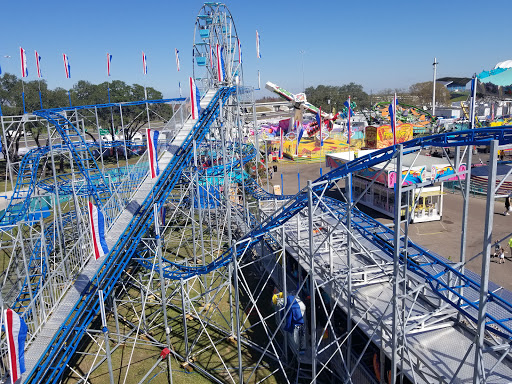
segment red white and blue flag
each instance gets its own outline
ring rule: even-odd
[[[146,56],[144,52],[142,52],[142,56],[143,70],[143,74],[146,75],[147,73],[147,63]]]
[[[242,57],[241,44],[239,39],[237,39],[238,47],[238,55],[239,63],[242,64]]]
[[[218,79],[219,83],[224,81],[224,76],[223,59],[222,54],[223,56],[223,47],[220,47],[218,43],[216,46],[217,60],[217,69]]]
[[[320,146],[323,147],[323,143],[322,128],[322,119],[321,108],[320,106],[319,111],[316,116],[316,121],[319,127],[320,141]]]
[[[299,154],[299,148],[300,142],[302,138],[304,130],[303,128],[303,124],[300,122],[295,122],[297,129],[297,140],[296,151],[295,155],[298,156]]]
[[[11,384],[15,384],[21,377],[21,374],[25,372],[25,367],[24,350],[27,333],[27,326],[24,320],[15,312],[11,309],[6,309],[4,312],[4,317],[6,336],[8,351],[8,356],[11,380]]]
[[[167,209],[165,206],[162,206],[159,212],[159,216],[160,226],[165,226],[165,220]]]
[[[191,117],[193,120],[198,119],[200,111],[200,94],[198,89],[192,77],[190,77],[189,80],[190,91],[191,111]]]
[[[37,74],[38,78],[41,78],[42,76],[42,74],[40,66],[41,57],[36,50],[35,52],[36,66],[37,70]]]
[[[66,78],[70,79],[68,78],[72,77],[70,75],[70,66],[68,56],[65,54],[63,54],[63,59],[65,70]]]
[[[103,213],[89,200],[88,205],[89,221],[91,233],[93,244],[94,255],[96,260],[108,254],[109,252],[105,237],[105,222]]]
[[[146,134],[148,141],[148,152],[150,163],[150,173],[152,179],[156,178],[159,174],[158,158],[157,145],[158,141],[159,133],[158,131],[147,128],[146,130]]]
[[[279,159],[283,159],[284,147],[284,132],[283,128],[280,128],[280,137],[279,154]]]
[[[393,100],[390,104],[388,109],[389,111],[390,120],[391,128],[393,135],[393,145],[396,145],[396,107],[398,103],[397,100],[396,95],[395,93]]]
[[[108,53],[107,54],[107,74],[110,78],[111,74],[111,65],[112,55]]]
[[[347,122],[347,142],[350,146],[351,138],[351,114],[352,116],[351,109],[351,104],[350,95],[348,99],[348,100],[344,102],[344,105],[347,106],[348,110],[347,117],[348,115]]]
[[[28,70],[27,63],[26,54],[25,50],[21,47],[20,48],[20,55],[21,69],[21,73],[23,78],[28,76]]]
[[[175,53],[176,61],[177,70],[179,73],[180,69],[180,65],[179,54],[179,50],[175,49]]]
[[[256,29],[256,44],[257,58],[261,58],[260,47],[260,39],[258,31]]]

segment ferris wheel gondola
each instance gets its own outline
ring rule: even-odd
[[[197,85],[202,93],[213,87],[241,85],[243,77],[242,66],[241,45],[232,16],[228,8],[223,3],[206,3],[200,10],[196,19],[194,34],[193,55],[193,75]]]

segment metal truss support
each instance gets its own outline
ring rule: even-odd
[[[488,179],[486,211],[484,231],[482,261],[478,317],[477,329],[476,329],[474,374],[473,379],[473,384],[487,383],[484,361],[485,337],[486,333],[485,326],[486,319],[485,316],[489,301],[489,279],[490,259],[494,210],[494,202],[496,181],[497,155],[499,142],[493,139],[490,144],[490,154]]]

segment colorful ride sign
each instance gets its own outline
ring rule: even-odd
[[[372,149],[379,149],[387,147],[393,145],[393,133],[390,125],[383,125],[378,127],[372,126],[366,127],[366,147]],[[410,123],[405,123],[397,126],[397,130],[396,135],[397,144],[405,142],[413,139],[413,127]]]

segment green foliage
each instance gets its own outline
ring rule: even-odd
[[[365,108],[369,106],[369,95],[363,91],[362,85],[351,83],[340,86],[333,86],[319,85],[316,87],[308,87],[305,91],[308,102],[309,102],[318,107],[321,107],[323,111],[330,112],[332,107],[338,110],[343,109],[343,103],[348,100],[349,95],[351,97],[351,101],[355,102],[360,108]],[[329,106],[328,100],[330,100],[330,104]]]
[[[45,80],[40,81],[35,80],[26,82],[22,85],[22,81],[14,75],[9,73],[0,76],[0,104],[4,115],[19,115],[23,114],[22,90],[24,89],[25,93],[25,98],[26,112],[30,113],[35,110],[41,109],[39,97],[39,88],[41,92],[44,109],[69,106],[69,99],[67,91],[61,88],[57,88],[53,90],[48,89],[47,84]],[[94,105],[108,102],[107,83],[93,84],[87,81],[81,80],[74,84],[70,91],[71,95],[71,100],[73,105]],[[115,80],[110,85],[111,102],[116,103],[137,100],[144,100],[145,96],[143,86],[136,84],[132,85],[128,85],[124,82],[119,80]],[[147,88],[148,99],[162,99],[162,93],[150,87]]]
[[[431,105],[432,101],[433,87],[433,81],[427,81],[429,82],[416,83],[412,85],[409,90],[410,94],[417,97],[419,105]],[[450,102],[450,94],[447,88],[440,82],[436,82],[436,103],[442,104],[446,104]]]
[[[4,115],[23,115],[22,89],[25,91],[25,111],[29,113],[33,111],[41,109],[39,94],[40,89],[44,109],[69,106],[69,100],[68,91],[62,88],[48,89],[46,80],[23,82],[14,75],[6,73],[0,77],[0,105]],[[122,125],[125,137],[129,141],[147,121],[146,109],[144,105],[123,107],[123,122],[119,111],[107,108],[98,109],[98,124],[108,130],[112,136],[120,133]],[[97,85],[80,79],[70,90],[72,105],[91,105],[108,103],[108,83],[106,82]],[[110,83],[110,100],[114,103],[141,100],[145,99],[144,87],[137,84],[129,85],[122,81],[116,80]],[[172,107],[168,105],[158,104],[150,107],[151,119],[167,121],[172,115]],[[163,99],[162,93],[152,88],[146,88],[148,99]],[[38,141],[42,126],[30,128],[38,146],[40,145]],[[96,122],[94,118],[85,122],[86,126],[96,127]],[[19,137],[12,137],[7,140],[19,141]]]

